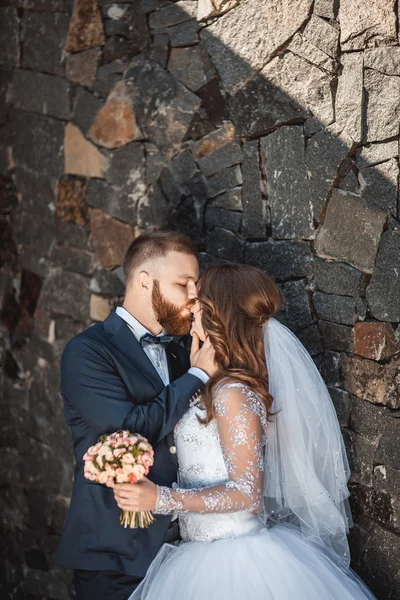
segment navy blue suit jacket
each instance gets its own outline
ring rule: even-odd
[[[119,522],[120,510],[115,501],[112,489],[85,479],[83,473],[83,456],[89,447],[97,442],[100,435],[124,429],[139,433],[148,438],[155,451],[155,462],[148,477],[158,484],[170,486],[176,480],[177,466],[176,455],[169,452],[173,442],[173,428],[188,409],[190,400],[203,385],[199,378],[186,372],[190,366],[186,351],[174,341],[167,348],[171,385],[165,386],[154,367],[124,320],[113,312],[106,320],[93,326],[76,336],[67,345],[61,358],[61,390],[67,424],[71,427],[76,464],[72,498],[56,560],[57,564],[67,568],[91,570],[118,570],[133,576],[142,577],[164,541],[170,521],[168,516],[156,516],[156,522],[146,529],[124,529]]]

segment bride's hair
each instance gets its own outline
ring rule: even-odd
[[[258,269],[247,265],[227,264],[207,268],[201,278],[199,288],[199,301],[202,308],[202,323],[204,331],[209,337],[215,349],[215,359],[219,370],[206,384],[202,399],[207,411],[207,415],[202,422],[207,423],[214,418],[213,399],[216,388],[223,380],[245,383],[262,399],[269,415],[273,399],[268,390],[268,377],[263,338],[263,325],[281,309],[283,303],[280,289],[268,276]]]

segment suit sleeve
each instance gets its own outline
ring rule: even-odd
[[[61,391],[65,404],[70,405],[97,435],[125,429],[142,434],[154,445],[171,432],[188,408],[190,399],[203,385],[201,380],[192,374],[186,374],[164,388],[161,393],[143,404],[136,404],[119,376],[116,372],[110,359],[98,348],[87,341],[76,343],[73,339],[65,348],[61,361]]]

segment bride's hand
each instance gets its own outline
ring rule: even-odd
[[[217,370],[217,366],[215,362],[215,351],[208,335],[200,349],[200,340],[197,333],[193,333],[190,359],[192,367],[198,367],[207,373],[210,377],[214,375]]]
[[[157,498],[157,485],[146,478],[144,479],[135,484],[116,484],[113,490],[116,501],[119,507],[123,510],[136,512],[145,511],[151,511],[155,509]]]

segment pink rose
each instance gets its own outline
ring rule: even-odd
[[[121,459],[121,462],[125,464],[131,464],[135,463],[135,460],[132,454],[128,453],[127,453],[123,455]]]
[[[109,474],[105,471],[103,472],[101,472],[98,478],[99,483],[102,484],[106,484],[109,478]]]
[[[141,455],[142,463],[145,467],[149,467],[153,465],[153,458],[150,454],[149,452],[144,452],[142,456]]]
[[[124,454],[125,450],[124,448],[118,448],[113,451],[113,453],[114,457],[118,457],[117,458],[123,454]]]
[[[122,472],[127,475],[133,472],[134,468],[135,467],[131,464],[123,464],[122,468]]]
[[[133,466],[132,471],[135,475],[137,478],[137,480],[141,480],[145,474],[146,469],[145,468],[143,465],[137,464]]]
[[[152,448],[151,447],[147,442],[140,442],[138,446],[139,449],[141,449],[146,452],[150,452],[148,451]]]

